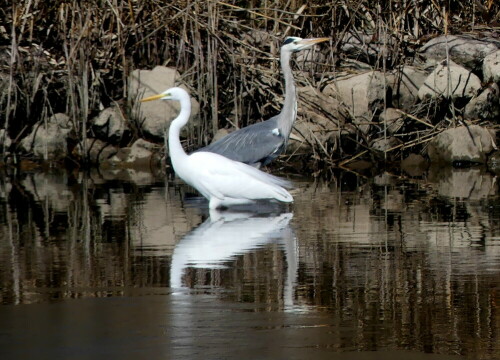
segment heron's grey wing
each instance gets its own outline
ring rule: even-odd
[[[266,165],[276,158],[284,149],[285,140],[278,130],[277,125],[276,116],[263,122],[257,123],[235,131],[231,133],[219,140],[203,148],[196,150],[196,152],[203,151],[211,152],[219,154],[233,160],[249,164],[254,164],[259,163],[262,165]]]

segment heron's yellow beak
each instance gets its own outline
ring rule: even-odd
[[[323,37],[321,38],[315,38],[303,39],[299,42],[302,43],[304,43],[304,45],[311,45],[327,41],[331,40],[329,39],[331,38]]]
[[[141,99],[140,102],[144,102],[157,100],[162,98],[166,95],[164,94],[158,94],[156,95],[155,95]]]

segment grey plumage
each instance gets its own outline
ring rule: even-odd
[[[291,53],[299,51],[308,48],[317,43],[329,40],[328,38],[323,38],[303,39],[295,37],[289,37],[285,39],[280,51],[280,61],[285,84],[285,98],[281,112],[277,115],[265,121],[248,126],[235,131],[227,135],[223,138],[207,146],[197,150],[211,152],[219,154],[233,160],[249,164],[258,167],[267,165],[285,150],[294,123],[296,118],[297,111],[296,90],[290,63]]]
[[[277,131],[278,127],[278,115],[265,121],[261,122],[242,128],[207,146],[196,151],[208,151],[222,155],[233,160],[256,166],[265,166],[275,159],[285,148],[287,139]]]

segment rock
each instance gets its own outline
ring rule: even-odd
[[[310,86],[298,88],[298,93],[301,100],[298,103],[298,117],[291,134],[287,149],[287,153],[291,154],[306,153],[312,153],[315,146],[324,147],[330,149],[336,149],[337,140],[340,134],[340,128],[339,124],[343,123],[346,116],[343,107],[338,100],[327,95]]]
[[[401,166],[402,170],[406,172],[409,176],[416,177],[422,176],[428,168],[428,163],[426,159],[422,155],[418,154],[411,154],[401,161]]]
[[[427,152],[431,162],[459,163],[464,162],[469,163],[485,163],[489,153],[496,149],[496,145],[494,141],[496,133],[478,125],[472,125],[467,127],[463,126],[446,130],[437,135],[434,139],[429,142]]]
[[[161,150],[161,146],[147,141],[143,139],[139,139],[133,143],[131,147],[121,148],[117,153],[101,165],[105,168],[111,167],[120,168],[125,168],[146,169],[157,163],[162,155]]]
[[[104,162],[116,154],[120,149],[103,141],[98,139],[86,138],[85,143],[81,142],[74,148],[73,153],[74,156],[88,162],[92,164],[99,164]]]
[[[478,96],[469,101],[464,110],[464,118],[471,120],[479,119],[486,120],[496,120],[500,115],[500,104],[499,97],[500,91],[499,87],[496,83],[492,83],[484,89]]]
[[[496,82],[496,83],[500,82],[500,50],[497,50],[484,58],[482,70],[483,70],[483,80],[486,82]]]
[[[455,100],[463,98],[473,98],[481,88],[481,82],[479,78],[469,70],[455,64],[450,63],[449,66],[445,62],[438,65],[434,70],[426,79],[424,83],[420,88],[418,92],[418,96],[421,100],[428,99],[436,99],[440,97],[449,98]]]
[[[398,109],[392,108],[387,108],[382,111],[379,117],[379,121],[381,124],[381,130],[382,132],[385,126],[388,133],[393,134],[397,133],[404,125],[404,117]]]
[[[392,91],[392,106],[409,112],[414,105],[419,101],[418,95],[418,91],[425,81],[425,80],[429,74],[425,71],[411,66],[403,66],[398,69],[389,73],[386,77],[387,81],[387,85],[391,87]]]
[[[402,143],[399,139],[395,137],[390,136],[388,137],[383,137],[376,139],[371,142],[371,148],[374,150],[382,152],[387,152],[392,149],[401,144]]]
[[[212,140],[212,143],[217,141],[230,134],[232,131],[229,130],[224,128],[220,128],[222,129],[218,129],[214,136]]]
[[[338,99],[338,96],[334,97],[328,94],[328,90],[321,92],[313,87],[311,86],[297,88],[297,92],[301,101],[298,102],[298,115],[312,121],[318,121],[317,123],[324,127],[337,130],[339,126],[339,123],[343,122],[349,115],[349,110],[342,105]],[[318,114],[321,117],[317,118]]]
[[[32,152],[35,157],[46,160],[60,160],[66,157],[68,154],[67,140],[70,133],[73,129],[73,125],[69,118],[66,114],[58,113],[49,118],[46,122],[46,124],[43,122],[35,126],[30,134],[23,139],[20,143],[20,148],[27,152]]]
[[[98,116],[91,120],[92,129],[96,137],[107,142],[117,144],[121,143],[123,139],[127,140],[130,135],[130,127],[119,108],[115,107],[109,107],[100,112]]]
[[[483,40],[476,39],[468,36],[442,35],[430,40],[420,48],[420,53],[427,61],[430,65],[434,65],[448,59],[447,56],[454,62],[461,65],[470,70],[480,70],[482,62],[485,57],[499,49],[494,43]]]
[[[327,130],[319,124],[314,122],[299,120],[295,124],[290,137],[286,153],[291,154],[301,154],[314,153],[313,149],[317,147],[332,149],[333,151],[337,149],[337,140],[340,134],[338,130]]]
[[[350,56],[357,58],[369,57],[373,58],[380,57],[389,57],[391,52],[390,50],[395,44],[394,38],[390,36],[385,37],[378,36],[375,34],[364,33],[359,31],[352,30],[345,33],[340,43],[341,49],[340,47],[341,52]]]
[[[158,94],[171,87],[178,86],[188,90],[184,85],[176,85],[176,79],[180,78],[180,74],[175,69],[162,66],[157,66],[152,70],[134,70],[129,77],[129,97],[139,104],[138,117],[140,119],[139,124],[142,131],[156,139],[161,140],[163,139],[164,132],[167,128],[170,121],[176,117],[180,109],[180,104],[176,101],[153,101],[142,103],[137,102],[142,98]],[[199,123],[199,104],[195,99],[191,98],[192,110],[189,125],[192,126]]]
[[[381,111],[383,106],[386,92],[386,87],[384,75],[380,72],[375,71],[353,76],[349,78],[337,80],[334,84],[327,85],[324,90],[324,94],[340,100],[349,109],[355,123],[362,132],[367,133],[370,129],[373,118],[377,112]]]

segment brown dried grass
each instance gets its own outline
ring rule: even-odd
[[[297,78],[299,82],[317,85],[334,71],[345,34],[352,33],[371,37],[373,45],[384,40],[388,51],[374,55],[361,48],[348,55],[384,70],[408,61],[423,38],[447,31],[468,31],[498,19],[499,3],[490,1],[483,5],[473,1],[442,1],[426,0],[418,2],[403,0],[389,2],[365,0],[310,1],[306,4],[296,1],[187,1],[131,0],[120,2],[115,0],[61,1],[48,2],[25,0],[15,2],[0,1],[0,15],[5,20],[0,27],[0,83],[3,89],[0,98],[0,127],[7,128],[11,138],[19,140],[35,124],[58,112],[68,113],[74,123],[78,139],[83,140],[88,135],[87,121],[101,109],[113,102],[121,103],[125,107],[127,75],[135,68],[151,68],[159,64],[177,67],[183,75],[182,81],[190,85],[192,93],[202,104],[202,125],[190,140],[193,147],[206,143],[217,129],[229,125],[244,126],[275,114],[280,106],[282,90],[278,59],[279,45],[285,35],[308,36],[330,36],[334,41],[322,63],[307,64],[307,75]]]

